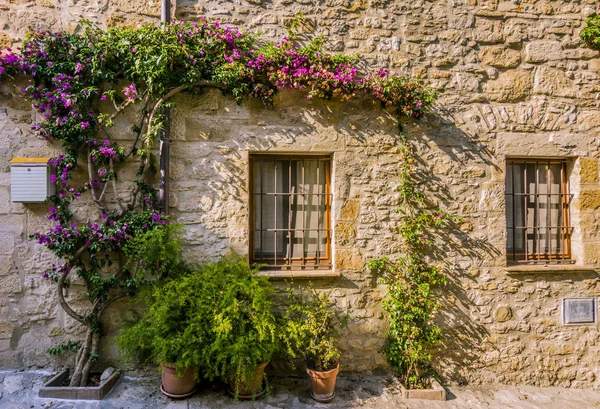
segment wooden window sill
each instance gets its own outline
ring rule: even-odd
[[[261,276],[264,276],[275,279],[282,278],[280,279],[291,278],[317,278],[338,277],[342,275],[339,271],[327,270],[321,270],[299,271],[277,270],[264,270],[257,273]]]
[[[600,267],[576,265],[574,264],[555,265],[549,264],[551,265],[536,264],[538,265],[515,265],[506,267],[505,270],[507,273],[516,275],[521,274],[570,274],[581,273],[598,272],[600,271]]]

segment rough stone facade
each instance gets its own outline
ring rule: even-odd
[[[437,318],[447,337],[434,361],[448,383],[494,383],[600,387],[600,325],[564,326],[561,317],[562,297],[600,297],[600,284],[595,268],[600,268],[600,225],[599,136],[600,54],[584,46],[578,37],[586,15],[600,11],[595,1],[410,0],[255,0],[215,1],[189,0],[173,4],[175,17],[192,20],[202,15],[276,39],[285,36],[286,27],[298,11],[304,14],[303,30],[308,37],[324,33],[327,50],[361,54],[367,68],[385,67],[419,77],[441,92],[435,112],[419,123],[404,126],[419,150],[421,176],[437,204],[465,218],[460,231],[438,239],[451,284],[439,294],[444,307]],[[248,253],[248,153],[265,151],[333,153],[334,232],[335,269],[341,276],[317,281],[323,287],[331,288],[339,306],[351,310],[351,322],[343,341],[343,368],[368,371],[386,365],[379,351],[385,336],[385,321],[380,304],[384,290],[364,267],[367,259],[399,253],[397,213],[397,125],[393,117],[367,98],[340,102],[307,101],[301,93],[282,92],[271,110],[251,100],[240,105],[214,91],[208,91],[198,99],[180,95],[174,112],[171,179],[171,206],[174,219],[185,225],[186,257],[195,261],[213,258],[232,248],[243,254]],[[48,366],[54,362],[43,351],[52,344],[77,335],[77,327],[56,305],[52,286],[39,276],[53,257],[26,237],[46,225],[45,206],[10,203],[10,158],[55,155],[57,150],[34,137],[28,128],[38,119],[28,105],[12,95],[12,87],[4,84],[0,92],[0,367]],[[507,270],[504,185],[506,156],[568,157],[575,267]],[[88,0],[77,2],[62,0],[0,0],[0,48],[19,43],[29,29],[76,30],[81,17],[106,27],[157,20],[161,8],[158,1],[130,0]],[[117,356],[111,341],[115,331],[110,328],[103,348],[110,360]],[[117,320],[120,304],[107,315],[107,323]]]

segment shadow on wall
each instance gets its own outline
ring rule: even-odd
[[[343,101],[309,101],[303,92],[287,91],[279,93],[274,108],[265,108],[257,101],[248,100],[238,107],[232,99],[210,91],[201,96],[198,103],[178,102],[179,123],[174,119],[173,155],[182,163],[183,170],[172,176],[174,193],[178,198],[174,212],[175,219],[186,225],[188,250],[197,254],[208,253],[205,258],[214,258],[234,246],[240,252],[247,251],[248,189],[248,166],[245,152],[271,151],[290,152],[336,152],[335,201],[342,201],[352,196],[360,200],[362,209],[356,225],[357,237],[346,246],[363,249],[365,257],[397,256],[402,248],[397,235],[398,218],[395,212],[398,203],[393,194],[397,181],[399,135],[394,114],[382,109],[378,102],[368,97]],[[451,113],[439,107],[436,112],[420,123],[406,125],[405,132],[418,154],[418,170],[413,175],[415,182],[426,188],[431,206],[441,206],[454,214],[465,215],[467,219],[459,229],[438,232],[431,259],[444,264],[448,273],[448,286],[440,292],[442,308],[437,319],[446,337],[435,361],[443,376],[453,383],[467,382],[466,372],[471,370],[487,332],[477,321],[478,309],[467,293],[485,260],[499,256],[500,252],[477,232],[473,232],[470,216],[476,216],[479,190],[476,183],[483,183],[486,170],[495,166],[492,154],[483,142],[459,129]],[[316,282],[320,288],[335,290],[338,301],[351,311],[350,326],[343,347],[354,350],[358,344],[371,350],[358,365],[357,370],[376,354],[379,366],[386,366],[378,350],[383,344],[385,320],[381,313],[381,298],[384,292],[364,269],[343,272],[340,278]],[[356,331],[366,325],[374,332],[366,337]],[[373,222],[361,217],[372,210]]]
[[[416,153],[417,165],[412,177],[414,182],[424,188],[429,206],[433,208],[440,207],[463,218],[453,229],[432,231],[434,244],[429,255],[432,263],[440,263],[447,274],[447,286],[438,291],[441,307],[435,320],[445,337],[440,346],[434,353],[433,364],[447,383],[465,384],[472,380],[473,370],[486,365],[480,361],[484,349],[490,347],[484,343],[490,332],[478,318],[483,315],[468,289],[477,286],[477,278],[483,265],[503,255],[501,251],[489,241],[485,233],[475,231],[474,223],[484,215],[480,214],[478,205],[481,185],[489,176],[485,172],[498,170],[493,154],[484,142],[455,125],[460,122],[449,111],[437,105],[435,112],[427,117],[425,121],[406,127],[406,134]]]

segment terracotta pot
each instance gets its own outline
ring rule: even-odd
[[[334,392],[337,377],[339,370],[339,362],[334,369],[325,372],[312,370],[308,368],[306,370],[310,378],[312,391],[311,395],[316,401],[324,403],[330,402],[335,396],[335,390]]]
[[[257,366],[254,377],[245,382],[241,382],[236,378],[232,378],[230,383],[231,389],[231,393],[236,397],[242,399],[254,399],[260,396],[264,393],[263,385],[264,373],[265,369],[269,362],[267,362]]]
[[[187,368],[182,372],[181,376],[177,376],[176,366],[168,363],[162,363],[162,384],[161,391],[167,396],[174,398],[178,398],[185,397],[192,394],[195,390],[196,386],[196,375],[198,372],[198,366],[195,366]]]

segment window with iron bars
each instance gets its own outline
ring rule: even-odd
[[[505,196],[506,200],[507,250],[507,261],[512,262],[543,263],[571,263],[571,246],[570,240],[572,232],[569,216],[569,206],[571,198],[567,175],[567,160],[529,159],[507,159],[506,166]]]
[[[256,263],[265,265],[266,269],[289,270],[310,270],[331,269],[331,251],[332,231],[330,218],[332,198],[330,190],[331,156],[251,155],[250,160],[250,231],[250,261]]]

